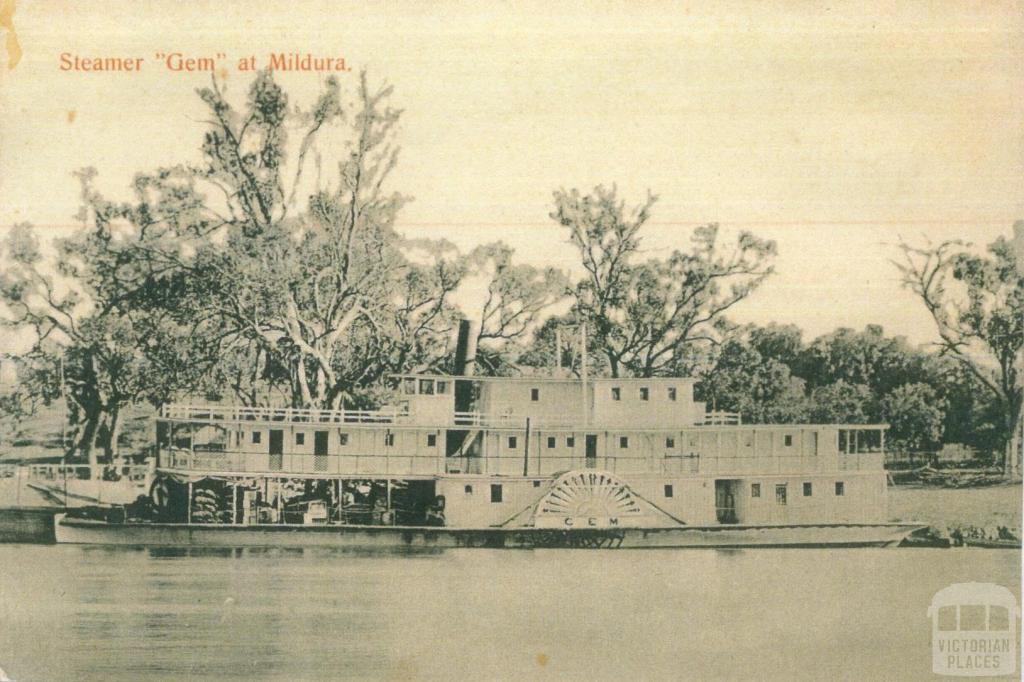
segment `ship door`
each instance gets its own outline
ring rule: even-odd
[[[269,433],[269,469],[273,471],[279,471],[283,469],[283,430],[273,429]]]
[[[327,472],[328,441],[329,431],[316,431],[314,434],[314,471],[319,472]]]
[[[597,460],[597,434],[587,434],[585,437],[585,464],[586,468],[596,468]]]
[[[719,523],[726,524],[732,524],[737,523],[736,502],[736,497],[739,481],[731,480],[715,480],[715,493],[716,517]]]

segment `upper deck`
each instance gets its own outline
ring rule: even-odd
[[[574,381],[567,379],[472,379],[471,410],[455,410],[457,382],[470,379],[417,375],[401,377],[393,405],[374,411],[261,408],[215,405],[169,405],[158,420],[159,467],[194,472],[259,475],[428,477],[446,474],[546,477],[570,469],[595,468],[621,473],[731,476],[745,474],[819,473],[882,470],[885,425],[742,425],[738,414],[704,412],[704,404],[692,401],[692,381],[683,379]]]

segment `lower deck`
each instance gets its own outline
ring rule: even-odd
[[[284,525],[443,526],[447,528],[613,526],[633,527],[848,523],[881,523],[887,518],[887,482],[885,472],[848,472],[841,474],[770,474],[740,477],[719,477],[684,475],[636,475],[627,477],[595,470],[576,470],[552,477],[509,477],[462,474],[415,478],[323,477],[310,478],[252,477],[222,475],[198,477],[187,472],[160,472],[149,499],[126,507],[126,519],[222,526]]]

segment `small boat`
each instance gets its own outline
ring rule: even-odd
[[[1022,544],[1019,539],[995,539],[973,538],[964,538],[963,542],[964,546],[989,549],[1007,549],[1022,550]]]

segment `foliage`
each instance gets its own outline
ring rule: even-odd
[[[592,194],[583,196],[576,190],[555,192],[552,218],[569,231],[570,240],[578,252],[586,274],[573,291],[576,315],[587,322],[594,339],[604,353],[611,376],[629,375],[645,377],[667,373],[690,344],[716,340],[715,326],[727,310],[751,294],[772,271],[771,263],[776,251],[775,244],[744,232],[732,248],[723,248],[718,241],[718,226],[713,224],[695,228],[690,252],[674,251],[666,258],[636,262],[641,244],[640,230],[647,222],[656,199],[652,194],[639,206],[629,209],[617,196],[616,190],[597,186]]]
[[[723,344],[718,352],[713,370],[706,373],[697,387],[697,397],[705,401],[711,409],[739,412],[745,421],[752,423],[791,423],[805,421],[808,413],[804,381],[792,375],[790,366],[769,352],[761,353],[755,340],[732,339]]]
[[[1008,473],[1019,468],[1019,447],[1014,448],[1013,435],[1019,432],[1024,394],[1020,379],[1021,351],[1024,346],[1024,271],[1009,240],[1001,237],[988,245],[985,255],[974,254],[963,242],[951,241],[923,248],[901,243],[903,260],[895,263],[901,274],[904,286],[916,294],[932,317],[939,335],[941,352],[959,363],[989,393],[1000,414],[998,433],[1005,449],[1005,462]],[[1018,233],[1024,233],[1024,228],[1017,224]]]
[[[880,409],[883,420],[890,425],[888,433],[888,441],[891,449],[904,452],[935,451],[941,446],[945,403],[929,385],[920,383],[908,383],[893,389],[882,398]]]

